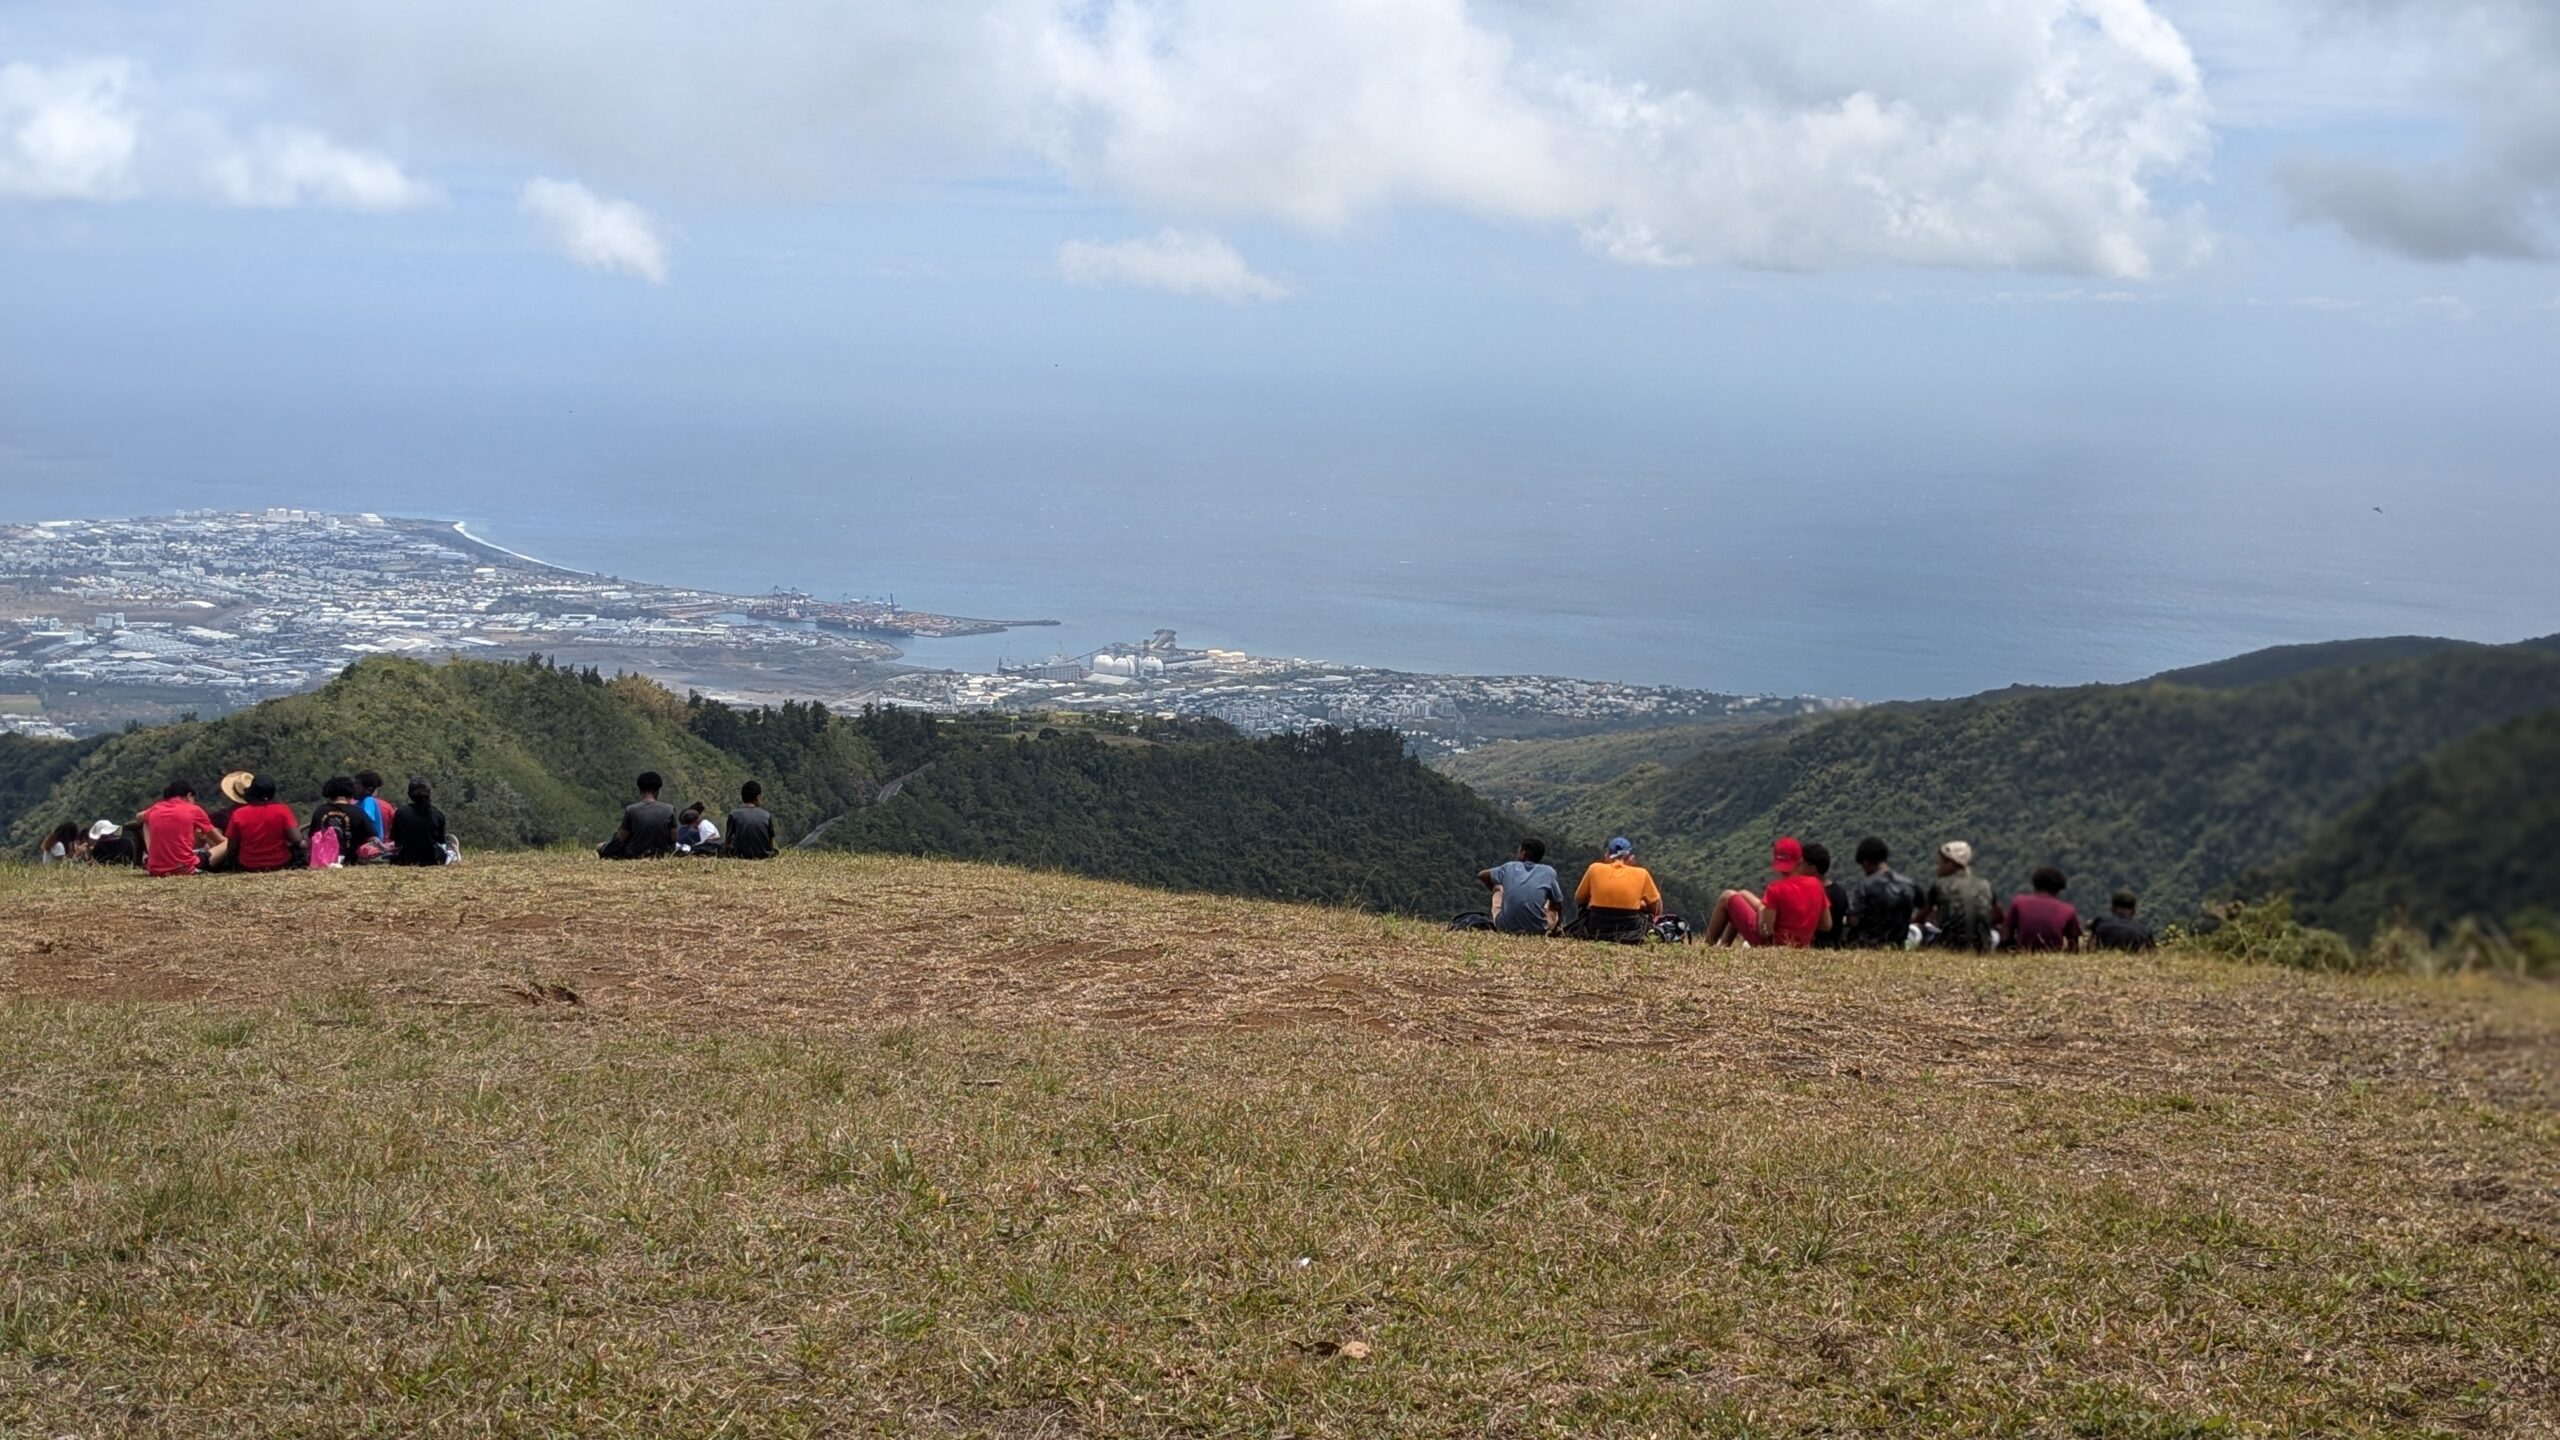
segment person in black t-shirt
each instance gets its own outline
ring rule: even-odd
[[[357,786],[351,777],[337,776],[325,781],[322,788],[322,803],[312,811],[305,832],[316,838],[325,828],[338,830],[340,862],[347,865],[366,863],[378,856],[380,838],[370,817],[356,800]],[[374,853],[366,853],[368,843],[375,846]]]
[[[674,854],[676,842],[677,813],[674,807],[658,799],[664,782],[656,771],[639,774],[635,782],[640,798],[627,808],[616,834],[597,848],[598,857],[611,860],[653,858]]]
[[[1919,885],[1889,867],[1890,849],[1881,838],[1870,836],[1861,841],[1854,855],[1864,874],[1848,888],[1846,943],[1859,947],[1900,949],[1909,944],[1909,932],[1920,897]]]
[[[770,858],[776,854],[774,817],[761,806],[761,787],[759,782],[750,779],[741,786],[741,805],[728,812],[724,855],[733,858],[756,860]]]
[[[2151,927],[2137,917],[2138,897],[2130,890],[2117,890],[2111,898],[2110,913],[2094,919],[2089,928],[2090,940],[2096,950],[2140,953],[2157,947],[2157,938]]]
[[[422,779],[412,779],[406,788],[410,803],[393,812],[391,824],[393,848],[387,863],[408,866],[440,866],[450,862],[445,816],[432,804],[430,786]]]

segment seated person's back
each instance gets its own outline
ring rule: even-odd
[[[2078,949],[2084,933],[2076,909],[2061,897],[2068,881],[2059,869],[2047,865],[2034,872],[2032,891],[2015,896],[2005,916],[2006,945],[2026,951],[2057,951]]]
[[[2156,934],[2148,923],[2138,918],[2138,900],[2132,892],[2119,890],[2112,898],[2110,913],[2097,917],[2088,927],[2091,940],[2096,949],[2123,952],[2142,952],[2155,948],[2158,942]]]
[[[440,866],[448,863],[446,819],[432,803],[430,786],[414,779],[408,787],[409,803],[394,811],[391,819],[393,851],[389,857],[390,863],[407,866]]]
[[[728,813],[724,854],[732,858],[763,859],[772,857],[776,852],[774,817],[761,806],[761,786],[756,782],[750,781],[741,787],[741,804]]]
[[[1641,932],[1660,911],[1661,893],[1649,871],[1633,862],[1631,844],[1622,836],[1610,841],[1605,858],[1587,868],[1577,887],[1575,902],[1582,913],[1581,926],[1585,933],[1602,937]]]
[[[630,837],[626,853],[635,858],[669,854],[673,852],[677,812],[673,806],[654,797],[643,798],[626,807],[624,821]]]
[[[233,810],[224,827],[230,866],[245,872],[271,872],[293,866],[303,842],[297,819],[290,807],[275,801],[275,782],[263,774],[251,779],[244,802]]]

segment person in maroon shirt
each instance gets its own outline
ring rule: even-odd
[[[300,859],[307,841],[291,807],[277,802],[275,782],[262,773],[249,781],[242,804],[233,811],[224,828],[225,845],[218,847],[214,858],[217,867],[250,872],[267,872],[290,868]]]
[[[2031,951],[2080,951],[2084,930],[2074,906],[2060,898],[2068,878],[2057,868],[2048,865],[2035,871],[2031,879],[2033,891],[2016,896],[2007,911],[2003,927],[2007,948]]]

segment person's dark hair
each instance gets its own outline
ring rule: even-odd
[[[1520,841],[1519,852],[1529,864],[1541,863],[1546,852],[1542,840],[1534,837],[1525,837]]]
[[[1801,849],[1806,867],[1817,876],[1826,876],[1830,867],[1832,858],[1826,844],[1818,842],[1805,844]]]
[[[368,795],[380,790],[385,782],[379,773],[369,768],[357,772],[353,779],[362,792]]]
[[[274,802],[277,791],[276,782],[269,776],[262,773],[253,776],[245,791],[245,803],[260,804]]]
[[[1891,853],[1887,843],[1879,837],[1869,836],[1860,841],[1855,852],[1855,861],[1861,865],[1881,865],[1888,861]]]
[[[194,797],[195,791],[190,782],[182,778],[176,778],[169,781],[163,792],[163,799],[188,798]]]
[[[655,793],[663,788],[663,779],[656,771],[644,771],[636,778],[636,788],[643,793]]]
[[[699,801],[688,804],[680,813],[680,819],[687,822],[698,821],[705,812],[705,806]]]
[[[754,805],[760,802],[762,791],[760,783],[754,780],[748,780],[741,785],[740,794],[742,802],[749,805]]]
[[[408,782],[406,792],[409,800],[414,804],[425,805],[431,802],[431,786],[422,778],[413,778]]]
[[[57,825],[45,840],[44,848],[49,851],[54,845],[61,845],[67,848],[81,839],[84,832],[76,822],[65,821]]]
[[[2138,898],[2133,891],[2120,889],[2114,892],[2111,898],[2111,908],[2115,911],[2129,915],[2135,913],[2138,907]]]
[[[2067,888],[2067,879],[2063,871],[2049,865],[2038,868],[2031,877],[2032,886],[2037,892],[2048,895],[2059,895]]]
[[[323,783],[321,794],[324,801],[335,800],[350,800],[356,797],[356,783],[348,776],[336,776],[330,778]]]

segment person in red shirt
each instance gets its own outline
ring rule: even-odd
[[[1773,844],[1771,866],[1779,876],[1760,897],[1740,890],[1724,892],[1712,917],[1706,943],[1713,945],[1775,944],[1789,948],[1811,948],[1815,935],[1832,928],[1834,921],[1828,894],[1820,877],[1802,873],[1805,850],[1794,837],[1782,837]]]
[[[292,868],[303,852],[307,841],[292,809],[276,801],[276,785],[271,778],[261,773],[250,779],[243,801],[228,818],[224,831],[225,844],[217,849],[213,858],[215,866],[249,872],[267,872]]]
[[[2036,870],[2030,880],[2034,891],[2016,896],[2007,910],[2003,927],[2005,947],[2027,951],[2078,951],[2082,948],[2083,928],[2075,907],[2060,897],[2068,882],[2060,869],[2049,865]]]
[[[154,877],[196,874],[203,862],[196,843],[199,835],[218,842],[222,837],[195,799],[192,784],[180,778],[169,783],[161,800],[136,815],[134,823],[141,827],[146,873]]]

